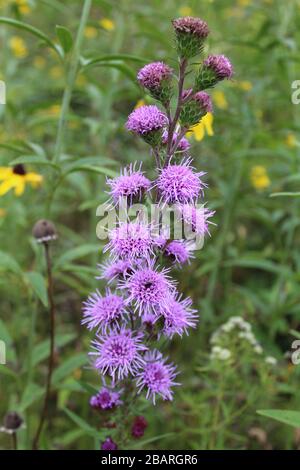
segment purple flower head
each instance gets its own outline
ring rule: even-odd
[[[199,106],[203,112],[205,114],[209,112],[212,112],[212,102],[210,97],[206,92],[202,91],[195,93],[191,99],[198,103]]]
[[[110,241],[106,246],[104,251],[111,250],[113,255],[119,258],[126,259],[134,259],[146,256],[152,252],[154,245],[154,241],[151,235],[150,227],[140,222],[130,222],[128,223],[123,223],[111,231],[110,236]]]
[[[204,39],[208,36],[209,32],[208,26],[206,22],[199,18],[187,16],[182,18],[174,19],[172,22],[174,28],[177,33],[187,34],[194,35],[202,39]]]
[[[195,328],[198,320],[197,311],[191,308],[192,300],[188,298],[181,300],[181,295],[177,298],[170,299],[163,311],[163,316],[165,321],[164,325],[163,332],[167,337],[172,338],[174,334],[183,335],[183,333],[187,333],[187,328]]]
[[[168,270],[164,269],[160,271],[154,267],[154,263],[152,263],[146,267],[139,267],[133,271],[133,273],[124,283],[120,288],[125,288],[128,290],[127,303],[133,303],[140,316],[141,315],[147,313],[159,314],[162,307],[168,299],[173,293],[175,288],[174,281],[169,280]]]
[[[162,82],[171,78],[172,74],[172,69],[167,65],[162,62],[154,62],[144,66],[138,73],[137,78],[140,84],[144,87],[149,90],[153,90],[161,88]]]
[[[146,178],[141,170],[141,165],[138,170],[135,170],[135,165],[131,164],[128,169],[126,167],[123,172],[120,176],[113,179],[108,179],[107,183],[111,188],[110,194],[116,204],[121,198],[126,198],[130,204],[135,203],[141,201],[143,194],[149,190],[151,182]]]
[[[120,296],[112,293],[108,288],[104,297],[97,291],[89,296],[86,302],[84,302],[82,324],[87,324],[87,327],[90,331],[94,328],[98,328],[102,331],[106,331],[107,327],[116,324],[120,320],[121,320],[126,312],[124,299]]]
[[[203,236],[210,233],[209,232],[208,224],[211,223],[208,219],[212,217],[215,213],[215,211],[211,211],[203,206],[197,207],[187,204],[183,205],[178,207],[182,215],[183,221],[191,227],[192,231],[198,235]]]
[[[164,359],[159,351],[155,350],[150,352],[150,351],[145,354],[145,364],[142,371],[137,374],[137,386],[139,389],[139,394],[145,387],[146,391],[146,399],[152,399],[154,405],[156,402],[156,395],[160,395],[165,400],[172,400],[173,394],[171,387],[179,384],[173,381],[177,375],[175,366],[171,364],[166,364],[166,359]]]
[[[190,159],[182,160],[181,164],[170,164],[166,167],[162,169],[156,183],[160,196],[165,203],[174,203],[178,202],[183,203],[187,203],[195,201],[206,186],[206,184],[201,181],[200,177],[204,175],[204,172],[194,172],[190,164],[191,163]]]
[[[233,74],[233,70],[232,65],[228,58],[226,56],[222,55],[209,55],[206,60],[205,58],[204,64],[204,68],[213,71],[216,76],[219,80],[227,79],[231,78]]]
[[[186,263],[190,261],[190,259],[194,257],[193,256],[191,252],[187,243],[182,240],[174,240],[167,244],[167,245],[165,249],[165,254],[172,259],[174,263],[177,263],[181,265]]]
[[[122,402],[120,399],[120,392],[112,391],[105,387],[102,387],[99,392],[95,395],[91,397],[90,402],[91,407],[102,410],[109,410],[118,406],[122,404]]]
[[[136,438],[139,438],[143,436],[146,428],[148,427],[148,423],[146,419],[142,416],[137,416],[134,420],[131,431],[132,436]]]
[[[179,141],[179,142],[176,150],[179,151],[183,152],[187,152],[190,148],[190,144],[188,140],[184,137]],[[165,145],[167,144],[168,138],[168,132],[166,129],[163,133],[162,139],[162,143]],[[173,146],[175,144],[178,138],[178,133],[176,132],[174,132],[172,142]]]
[[[146,105],[140,107],[136,109],[129,115],[126,126],[128,130],[143,136],[153,132],[161,130],[167,125],[168,121],[166,116],[157,106],[153,105]]]
[[[117,444],[109,437],[107,437],[103,443],[101,445],[101,449],[104,450],[117,450],[118,448]]]
[[[123,259],[112,262],[108,262],[105,264],[99,265],[99,267],[101,271],[101,275],[95,278],[98,279],[104,279],[108,281],[108,282],[112,282],[114,279],[123,278],[131,272],[131,262],[128,260],[121,260]]]
[[[123,327],[119,330],[113,330],[108,334],[102,335],[98,335],[98,340],[95,340],[91,343],[96,351],[89,354],[97,357],[94,362],[94,367],[99,370],[102,375],[107,373],[114,379],[116,374],[118,380],[121,380],[129,375],[129,374],[134,375],[137,369],[144,365],[144,361],[141,353],[148,349],[141,343],[142,333],[135,333],[129,329]]]

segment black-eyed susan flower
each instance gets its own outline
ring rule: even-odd
[[[213,115],[210,111],[198,122],[200,123],[197,124],[189,130],[189,134],[187,135],[192,135],[195,139],[197,141],[202,141],[206,134],[209,136],[213,136],[214,135],[213,126]]]
[[[27,172],[25,168],[22,164],[18,164],[13,167],[0,167],[0,196],[4,195],[12,189],[13,189],[16,196],[21,196],[24,192],[27,182],[34,188],[38,186],[42,183],[43,179],[42,175],[38,174],[34,172]]]

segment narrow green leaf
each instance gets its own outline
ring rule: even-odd
[[[23,155],[11,161],[10,164],[12,166],[19,164],[34,164],[39,165],[50,166],[55,168],[59,170],[59,166],[50,161],[45,158],[38,157],[34,155]]]
[[[13,256],[9,254],[2,251],[0,251],[0,271],[10,271],[16,274],[23,275],[22,270],[20,266],[17,261],[13,258]]]
[[[58,25],[56,27],[56,33],[61,45],[63,49],[66,54],[72,49],[73,43],[73,38],[71,33],[70,30],[65,27]]]
[[[48,299],[46,282],[44,278],[40,273],[31,271],[24,274],[25,278],[28,282],[36,295],[45,307],[48,307]]]
[[[97,436],[99,438],[101,433],[96,429],[91,426],[85,421],[80,417],[72,411],[67,408],[63,408],[63,410],[74,423],[88,434],[93,436]]]
[[[17,20],[11,19],[13,18],[0,17],[0,23],[9,25],[21,30],[27,31],[43,41],[50,47],[61,57],[61,55],[59,49],[51,39],[40,30],[26,23]]]
[[[69,376],[72,372],[78,368],[80,368],[87,363],[87,354],[85,353],[81,353],[76,355],[72,356],[63,362],[63,364],[61,365],[54,371],[53,376],[53,385],[57,384],[62,380]]]
[[[111,169],[106,168],[104,167],[88,165],[74,165],[72,168],[66,171],[66,174],[70,174],[70,173],[83,171],[96,173],[105,175],[106,176],[115,177],[117,176],[117,172]]]
[[[69,263],[74,260],[80,258],[84,257],[92,253],[94,253],[98,252],[100,248],[98,244],[84,244],[82,245],[71,249],[63,253],[57,260],[54,266],[54,270],[56,270],[60,267],[61,267],[65,264]]]
[[[258,414],[278,421],[282,423],[287,424],[291,426],[300,428],[300,411],[280,410],[258,410],[257,412]]]
[[[37,400],[43,395],[45,388],[41,387],[34,383],[30,383],[25,389],[22,396],[20,405],[18,407],[20,412],[24,412],[27,408]]]
[[[50,349],[50,342],[49,340],[45,340],[34,347],[32,357],[33,355],[33,366],[35,366],[47,358],[48,358]],[[55,339],[55,346],[58,347],[62,347],[66,345],[72,341],[76,337],[76,333],[69,333],[67,334],[61,335],[57,335]]]

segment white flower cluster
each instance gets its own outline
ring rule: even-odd
[[[229,359],[231,357],[231,353],[229,349],[225,348],[221,348],[220,346],[213,346],[212,350],[211,351],[211,359],[215,359],[222,360],[224,361]]]
[[[226,323],[221,326],[215,331],[211,337],[210,341],[213,346],[211,352],[211,358],[215,359],[226,360],[230,358],[232,354],[230,350],[226,348],[222,347],[224,341],[222,340],[226,339],[227,334],[234,330],[238,330],[236,337],[249,343],[253,350],[257,354],[263,354],[263,349],[257,340],[253,333],[251,324],[239,316],[232,316]],[[272,365],[276,365],[277,361],[274,357],[268,356],[264,359],[266,363]]]

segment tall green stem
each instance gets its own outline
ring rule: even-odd
[[[92,0],[85,0],[77,34],[69,67],[67,75],[66,86],[64,92],[62,103],[62,107],[60,116],[59,120],[57,136],[55,146],[53,158],[53,163],[58,163],[62,152],[63,147],[63,143],[68,112],[72,94],[77,74],[78,67],[80,58],[80,52],[85,28],[88,18],[92,2]]]

